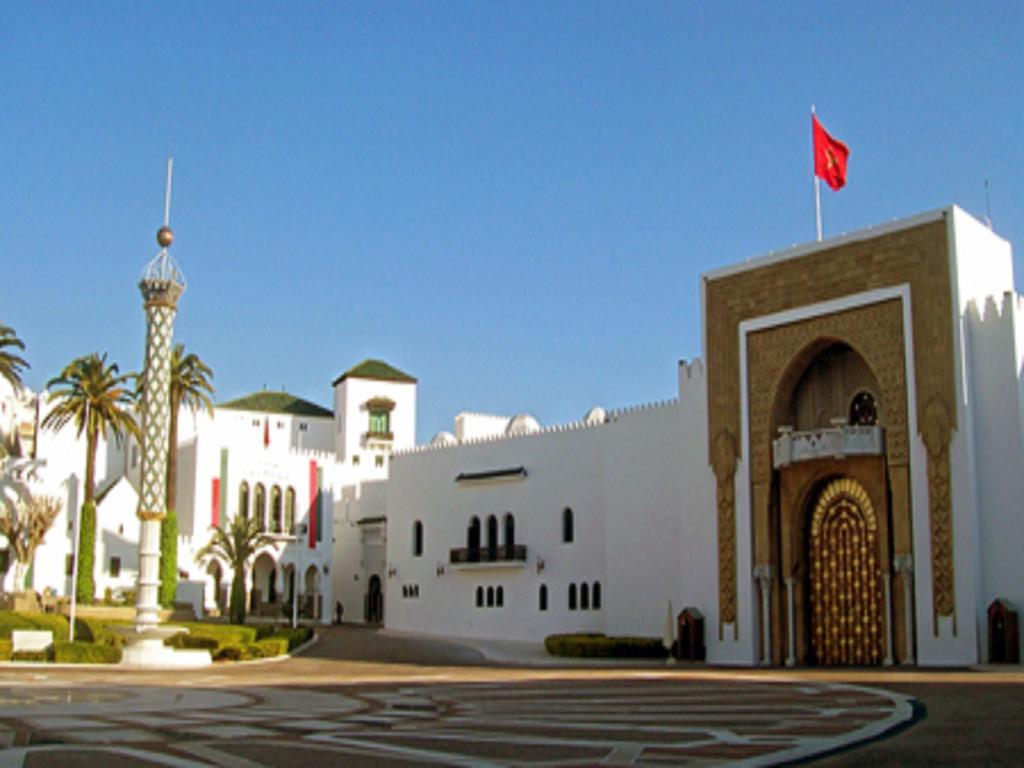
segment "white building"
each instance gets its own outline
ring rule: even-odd
[[[278,393],[260,393],[181,420],[178,502],[182,578],[204,586],[207,609],[225,602],[226,564],[196,564],[193,557],[210,527],[241,513],[259,517],[279,544],[260,553],[248,583],[256,612],[283,611],[296,569],[307,612],[328,622],[340,602],[346,621],[384,622],[387,627],[431,634],[538,641],[553,633],[577,632],[661,637],[669,610],[692,606],[703,615],[709,662],[748,665],[966,665],[990,659],[987,609],[998,598],[1024,606],[1024,580],[1014,558],[1024,547],[1020,500],[1024,495],[1024,302],[1015,292],[1010,245],[955,207],[754,259],[709,273],[702,278],[703,359],[679,364],[679,387],[671,401],[624,410],[591,409],[579,423],[544,428],[528,415],[458,414],[453,429],[418,447],[415,436],[416,380],[379,361],[365,361],[334,381],[333,411]],[[106,444],[102,471],[104,558],[129,557],[119,538],[134,542],[133,451]],[[41,432],[37,440],[54,488],[69,479],[68,509],[76,506],[81,446]],[[70,541],[62,530],[37,558],[34,582],[66,590],[61,566]],[[309,526],[297,542],[292,524]]]
[[[1021,498],[1024,494],[1024,324],[1014,286],[1010,245],[958,209],[951,208],[756,259],[709,273],[702,281],[704,360],[680,365],[679,400],[624,412],[594,410],[580,423],[541,430],[533,419],[459,415],[453,433],[395,457],[385,496],[388,537],[387,625],[407,630],[487,638],[540,640],[548,634],[579,631],[661,637],[669,605],[696,607],[706,620],[707,660],[725,664],[877,664],[966,665],[989,659],[987,608],[999,597],[1024,606],[1024,581],[1014,557],[1024,546]]]

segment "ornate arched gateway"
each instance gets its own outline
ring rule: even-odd
[[[879,526],[871,501],[863,487],[852,478],[842,477],[830,481],[817,496],[810,517],[807,538],[807,553],[810,606],[810,631],[811,659],[821,665],[865,665],[880,664],[885,653],[884,636],[885,621],[879,546]]]

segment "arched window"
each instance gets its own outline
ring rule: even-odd
[[[295,509],[296,497],[294,488],[290,487],[286,489],[285,498],[285,509],[284,528],[286,533],[293,535],[295,534]]]
[[[254,492],[254,500],[253,515],[258,523],[258,527],[260,531],[266,531],[267,527],[266,512],[266,494],[263,484],[256,484]]]
[[[481,543],[481,524],[478,517],[472,516],[467,532],[467,546],[470,551],[478,553]],[[472,554],[470,559],[473,559]]]
[[[573,511],[567,507],[563,510],[562,525],[563,530],[562,534],[564,543],[572,543],[574,540],[574,518]]]
[[[414,557],[418,557],[422,556],[423,550],[423,523],[418,520],[414,522],[413,531],[413,544],[412,553]]]
[[[486,593],[487,597],[487,607],[493,607],[495,598],[494,589],[493,587],[489,586]]]
[[[580,585],[580,610],[588,610],[590,606],[589,603],[589,585],[585,582]]]
[[[548,593],[547,586],[543,583],[539,588],[539,611],[547,611],[548,607]]]
[[[483,607],[484,601],[484,592],[482,586],[478,586],[476,590],[476,607]]]
[[[854,426],[872,426],[878,424],[878,418],[877,407],[874,396],[869,391],[860,391],[853,398],[850,405],[849,414],[849,423]]]
[[[506,556],[512,559],[515,545],[515,518],[510,512],[505,514],[503,521],[504,525],[504,540]]]
[[[238,513],[240,517],[247,520],[249,517],[249,486],[247,482],[243,481],[240,486],[239,491],[239,502]]]
[[[498,522],[496,516],[490,515],[487,519],[487,547],[489,560],[493,561],[497,559],[498,543]]]
[[[271,488],[271,502],[270,507],[271,511],[270,528],[272,533],[282,533],[282,497],[280,487],[276,485]]]
[[[503,591],[503,587],[499,585],[496,589],[496,607],[503,607],[503,599],[504,595]]]
[[[601,582],[595,581],[592,586],[591,601],[593,609],[597,610],[601,608]]]
[[[569,610],[573,611],[577,609],[577,588],[575,583],[570,583],[568,590],[568,606]]]

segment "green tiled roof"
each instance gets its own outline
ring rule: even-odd
[[[417,379],[380,360],[374,359],[366,359],[360,363],[339,376],[332,384],[336,385],[347,378],[357,378],[412,383],[416,383]]]
[[[311,402],[285,392],[261,391],[218,405],[219,408],[315,417],[333,417],[333,412]]]

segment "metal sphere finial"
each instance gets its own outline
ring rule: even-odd
[[[163,248],[169,247],[173,241],[173,233],[170,227],[165,225],[158,230],[156,238],[159,245]]]

